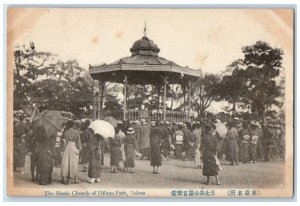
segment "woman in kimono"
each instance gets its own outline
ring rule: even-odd
[[[16,123],[13,130],[13,166],[14,172],[20,172],[25,166],[26,146],[26,137],[27,135],[30,131],[25,121],[25,116],[20,116],[20,122]]]
[[[182,132],[183,127],[182,125],[178,125],[178,127],[174,134],[175,137],[174,138],[175,149],[174,154],[175,152],[175,157],[178,159],[182,159],[183,142],[183,136],[184,138],[183,130]]]
[[[230,165],[234,165],[234,162],[237,166],[238,165],[239,157],[239,150],[238,143],[239,135],[238,131],[235,127],[233,122],[230,122],[229,125],[229,129],[226,136],[228,143],[229,150],[228,153],[230,157],[231,163]]]
[[[88,127],[90,123],[89,120],[86,120],[82,125],[80,132],[80,138],[82,146],[82,150],[80,152],[80,156],[79,154],[80,160],[81,165],[82,163],[82,170],[83,172],[87,172],[89,159],[89,150],[88,146],[89,136],[87,131],[87,127]]]
[[[121,152],[122,141],[120,135],[118,135],[120,128],[116,127],[118,128],[115,128],[115,137],[109,139],[110,151],[110,159],[111,173],[116,173],[118,172],[119,164],[120,160]]]
[[[141,119],[141,126],[139,128],[139,139],[138,137],[139,143],[139,149],[142,155],[141,160],[145,159],[147,160],[151,159],[149,158],[150,152],[150,139],[149,135],[150,135],[151,126],[148,124],[147,123],[145,119]]]
[[[255,163],[257,160],[257,145],[259,137],[259,130],[258,125],[254,124],[256,123],[251,123],[250,134],[251,136],[249,148],[249,161],[253,163]]]
[[[90,178],[89,183],[93,183],[98,182],[99,184],[100,180],[102,167],[102,159],[104,138],[100,135],[98,134],[94,134],[93,130],[89,129],[88,128],[89,137],[89,141],[88,145],[89,151],[89,160],[88,177]]]
[[[125,163],[124,165],[126,173],[128,170],[130,173],[134,173],[135,162],[134,161],[136,145],[136,138],[134,130],[132,127],[129,127],[127,131],[127,133],[125,137],[124,143],[125,157]]]
[[[193,133],[195,136],[196,137],[195,148],[194,162],[196,166],[196,167],[202,169],[201,160],[201,154],[200,150],[201,142],[201,136],[202,136],[201,132],[201,128],[200,124],[196,123],[193,127]]]
[[[123,172],[125,171],[124,165],[125,161],[125,157],[124,144],[125,135],[122,131],[123,125],[119,123],[117,125],[118,131],[115,135],[115,137],[116,137],[121,140],[120,154],[119,159],[119,167],[118,169]]]
[[[78,183],[79,183],[78,174],[79,153],[82,148],[81,145],[80,136],[78,132],[74,129],[75,123],[71,120],[66,123],[66,127],[63,136],[66,141],[66,147],[65,147],[62,159],[61,175],[63,184]]]
[[[210,176],[215,176],[217,183],[217,185],[220,185],[221,183],[218,176],[218,168],[216,160],[217,148],[217,144],[218,144],[216,135],[213,134],[213,128],[211,124],[207,124],[205,127],[206,132],[205,135],[203,135],[201,144],[200,149],[202,151],[203,157],[202,155],[203,165],[203,175],[207,177],[207,179],[206,184],[210,184]]]
[[[61,165],[62,161],[62,152],[65,147],[65,140],[61,138],[62,134],[61,132],[58,132],[58,135],[57,135],[55,144],[54,149],[54,165],[55,167],[59,167]]]
[[[184,161],[188,160],[189,161],[193,160],[195,144],[196,140],[196,136],[193,134],[191,130],[192,130],[191,125],[190,123],[186,123],[186,128],[183,129],[184,137],[183,144],[184,142],[185,156]]]
[[[150,134],[150,139],[151,157],[151,165],[153,168],[153,174],[159,174],[158,169],[158,167],[162,165],[161,163],[162,159],[161,154],[161,129],[158,122],[156,122],[156,125],[151,129]]]
[[[52,178],[53,167],[54,153],[53,149],[55,144],[55,136],[47,138],[45,130],[43,127],[38,127],[35,134],[36,136],[36,146],[37,154],[36,152],[37,164],[37,175],[39,182],[40,185],[44,185],[51,184]]]
[[[243,123],[243,128],[240,133],[240,135],[241,141],[239,151],[240,149],[240,161],[243,163],[248,163],[249,161],[249,145],[251,137],[251,135],[250,131],[246,122]]]

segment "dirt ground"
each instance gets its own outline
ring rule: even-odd
[[[194,163],[191,161],[186,161],[171,159],[168,161],[163,161],[160,170],[160,174],[152,174],[152,168],[149,161],[136,159],[135,173],[110,173],[109,160],[109,154],[105,154],[105,164],[102,171],[101,183],[93,184],[88,184],[88,179],[87,172],[81,172],[82,166],[79,164],[79,175],[81,183],[79,184],[63,185],[60,182],[60,168],[54,167],[52,185],[42,186],[35,182],[31,182],[30,168],[30,160],[29,156],[26,156],[26,163],[23,172],[14,172],[14,183],[16,187],[36,188],[37,187],[53,188],[58,187],[62,188],[81,187],[121,188],[192,188],[190,189],[203,188],[205,189],[210,188],[239,188],[243,189],[251,188],[255,189],[274,188],[282,189],[284,182],[284,162],[274,159],[269,162],[260,161],[256,163],[241,164],[237,166],[230,166],[228,161],[224,160],[221,160],[221,164],[223,169],[219,174],[222,185],[216,185],[214,177],[212,180],[212,184],[208,186],[204,184],[207,178],[202,175],[202,170],[195,167]]]

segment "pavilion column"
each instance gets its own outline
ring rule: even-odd
[[[159,85],[161,84],[157,85],[158,97],[158,102],[157,109],[159,112],[160,108],[160,98],[161,94],[160,96],[161,90],[161,85]]]
[[[164,91],[163,102],[163,120],[166,121],[166,97],[167,83],[168,83],[167,81],[168,77],[166,75],[163,80]]]
[[[96,107],[97,103],[97,99],[94,84],[95,86],[94,82],[95,84],[95,80],[93,78],[93,119],[96,119],[97,117],[97,105]]]
[[[102,82],[101,83],[101,111],[104,107],[104,103],[105,99],[104,95],[105,91],[105,83],[107,82],[104,81]]]
[[[190,118],[191,104],[191,81],[188,81],[188,122],[190,122]]]
[[[124,94],[123,109],[124,107],[123,115],[123,119],[126,120],[127,106],[127,90],[128,78],[126,74],[124,77],[123,84],[124,82]]]
[[[183,106],[184,109],[184,113],[186,110],[186,85],[184,84],[181,85],[183,89],[183,102],[184,108]]]
[[[98,86],[99,90],[98,95],[98,114],[97,119],[100,119],[101,117],[101,98],[102,94],[101,96],[102,90],[102,85],[101,87],[102,83],[100,79],[98,81]]]

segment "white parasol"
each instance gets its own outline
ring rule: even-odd
[[[219,137],[226,138],[226,135],[228,130],[224,123],[223,123],[219,121],[218,120],[216,124],[215,122],[216,130],[219,134],[221,136]]]
[[[98,134],[104,137],[105,139],[110,137],[114,137],[115,135],[115,131],[113,126],[109,123],[103,120],[96,120],[92,122],[91,122],[88,128],[92,129],[96,135],[97,134]]]

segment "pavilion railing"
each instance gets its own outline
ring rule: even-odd
[[[184,122],[188,121],[188,115],[186,112],[180,111],[173,111],[167,110],[166,113],[166,121],[173,122]],[[107,110],[102,110],[100,114],[101,118],[104,118],[109,116],[114,118],[118,120],[123,120],[124,116],[124,111],[122,110],[109,111]],[[141,118],[140,110],[136,109],[128,109],[126,113],[126,119],[131,121],[140,120]],[[163,113],[161,112],[154,112],[148,111],[150,121],[154,121],[159,120],[157,121],[163,120]]]

